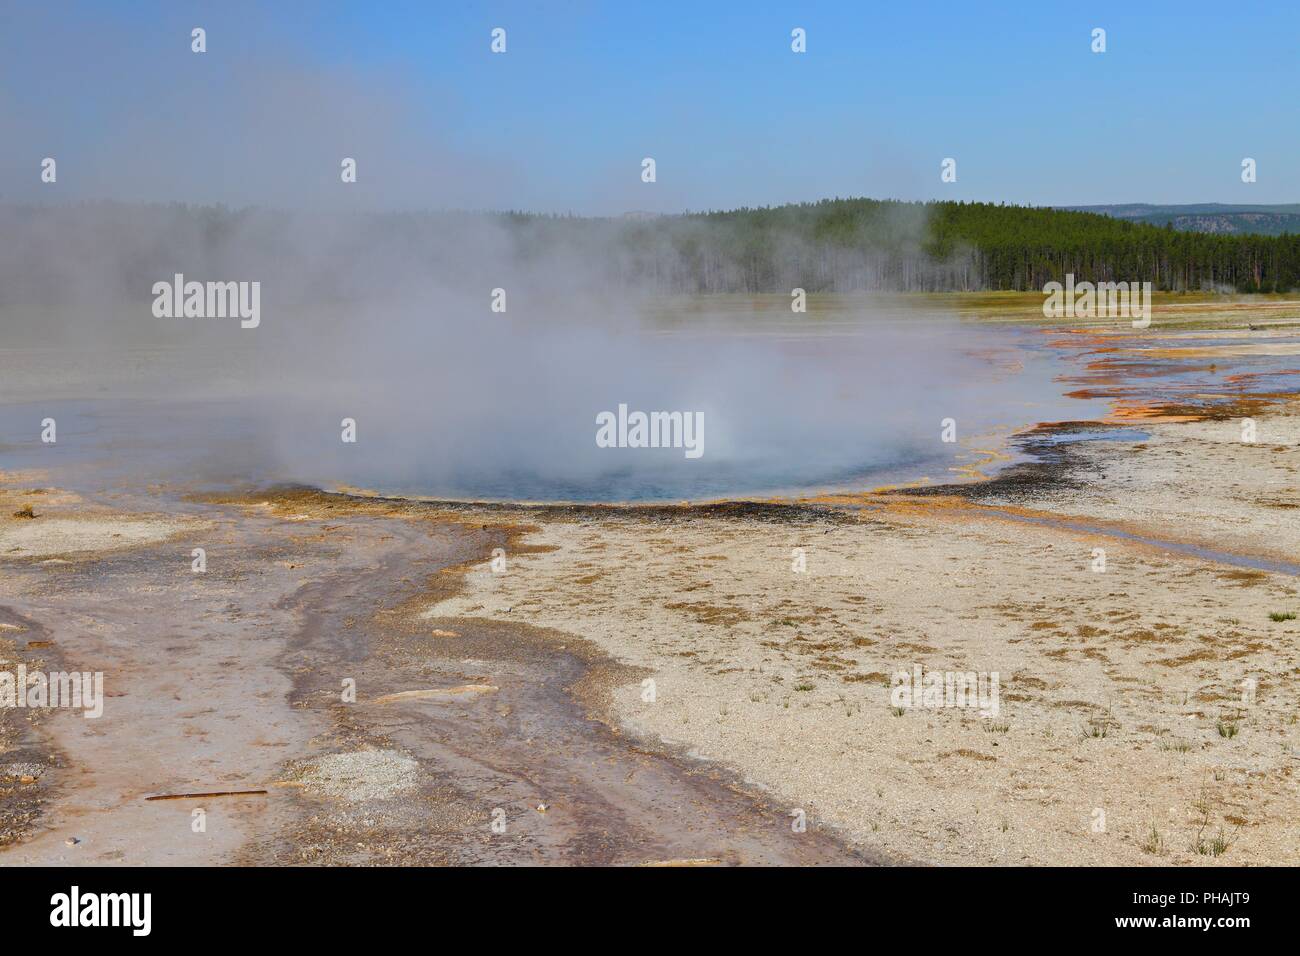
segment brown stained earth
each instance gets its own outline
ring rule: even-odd
[[[1260,414],[1269,407],[1288,401],[1294,394],[1294,382],[1300,374],[1300,362],[1291,357],[1300,355],[1295,329],[1289,326],[1273,327],[1246,325],[1207,334],[1177,329],[1150,329],[1123,338],[1112,329],[1044,329],[1052,348],[1076,356],[1077,372],[1062,377],[1066,397],[1108,400],[1112,409],[1101,421],[1123,425],[1157,421],[1167,423],[1230,419]],[[1240,368],[1241,361],[1260,356],[1277,358],[1280,366],[1263,373]],[[1275,391],[1270,383],[1284,380],[1293,383],[1285,389]],[[1223,334],[1246,339],[1218,341]]]
[[[292,491],[202,506],[215,530],[154,548],[8,564],[0,643],[32,668],[103,670],[108,699],[101,719],[44,711],[39,734],[24,721],[33,711],[0,710],[4,767],[39,769],[0,780],[0,864],[489,864],[857,864],[871,861],[811,820],[796,834],[788,808],[773,806],[730,773],[680,753],[628,738],[603,720],[609,686],[638,678],[579,639],[519,624],[466,621],[433,630],[415,616],[422,595],[455,593],[461,564],[483,560],[512,537],[510,527],[469,526],[448,513]],[[317,762],[348,768],[359,753],[366,762],[334,790],[317,787]],[[267,793],[151,801],[160,795],[251,790]],[[405,771],[393,793],[372,790],[391,765]],[[201,545],[209,552],[206,574],[191,572],[189,550]],[[29,640],[57,647],[60,659],[23,650]],[[405,692],[437,689],[461,693],[392,700]],[[345,681],[355,687],[355,702],[343,702]]]

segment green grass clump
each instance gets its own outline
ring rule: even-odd
[[[1146,838],[1141,845],[1141,849],[1145,852],[1152,855],[1163,855],[1165,843],[1162,836],[1153,822]]]

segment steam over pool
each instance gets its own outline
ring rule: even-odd
[[[326,487],[355,486],[392,494],[485,500],[636,501],[691,500],[875,486],[927,477],[942,481],[958,456],[970,456],[969,438],[1026,423],[1080,415],[1082,403],[1059,398],[1057,359],[1031,337],[1007,328],[974,328],[933,316],[901,321],[845,313],[802,326],[752,315],[697,323],[701,331],[603,333],[573,329],[550,340],[520,336],[534,361],[505,360],[506,335],[485,354],[451,340],[435,361],[416,348],[389,358],[382,381],[363,374],[364,364],[323,377],[308,363],[282,358],[274,370],[258,352],[209,350],[197,365],[186,350],[87,354],[81,373],[61,362],[57,374],[79,374],[97,381],[91,396],[83,385],[68,385],[64,399],[35,402],[13,395],[0,418],[8,466],[38,467],[44,459],[109,460],[121,477],[206,484],[298,482]],[[697,458],[685,447],[601,447],[601,416],[617,419],[623,405],[623,425],[638,410],[698,417]],[[39,443],[40,422],[49,416],[59,423],[57,445]],[[55,371],[29,367],[28,372],[48,389]],[[953,419],[956,442],[943,442],[944,419]]]
[[[0,398],[40,403],[6,410],[3,440],[25,449],[59,398],[69,399],[59,443],[34,450],[59,455],[108,454],[122,470],[147,479],[183,462],[189,482],[230,478],[361,486],[386,492],[478,499],[573,500],[689,500],[944,477],[955,456],[987,430],[1084,413],[1061,402],[1053,358],[1015,330],[968,326],[923,300],[864,295],[813,300],[810,312],[793,312],[794,296],[665,298],[653,280],[591,245],[518,231],[499,217],[452,214],[406,218],[260,210],[242,211],[106,204],[4,211],[28,242],[0,261],[7,296],[4,348],[15,350],[0,382]],[[681,428],[654,448],[629,417]]]

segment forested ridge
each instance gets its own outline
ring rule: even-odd
[[[1067,271],[1090,281],[1149,281],[1160,290],[1194,290],[1227,286],[1239,292],[1287,291],[1300,287],[1300,235],[1220,235],[1182,231],[1082,212],[987,204],[935,203],[929,252],[941,256],[966,244],[974,251],[985,288],[1016,290],[1041,289],[1045,282],[1062,278]]]
[[[1228,235],[1187,232],[1085,212],[987,203],[943,202],[917,203],[867,199],[835,199],[786,206],[618,220],[512,216],[525,247],[561,239],[557,233],[602,232],[605,247],[617,256],[619,272],[672,292],[782,292],[798,286],[810,291],[901,290],[906,291],[1039,290],[1071,272],[1081,281],[1150,281],[1155,289],[1176,291],[1214,289],[1242,292],[1280,292],[1300,289],[1300,235]]]

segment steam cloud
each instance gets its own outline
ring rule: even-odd
[[[107,113],[90,138],[71,144],[72,104],[56,76],[44,105],[0,98],[7,143],[42,144],[0,158],[6,201],[0,215],[0,328],[6,350],[22,350],[22,362],[9,361],[0,393],[9,402],[134,402],[114,427],[155,431],[194,469],[215,466],[265,478],[477,497],[574,498],[701,497],[842,481],[912,461],[942,461],[938,422],[967,402],[959,382],[974,377],[973,335],[936,316],[884,317],[856,306],[833,321],[778,311],[746,317],[728,305],[665,307],[655,285],[612,254],[599,223],[572,241],[543,241],[544,229],[494,214],[429,210],[502,207],[518,194],[522,174],[507,150],[475,152],[440,132],[432,116],[456,94],[423,90],[418,101],[403,83],[259,61],[242,49],[195,64],[184,44],[82,29],[65,31],[40,11],[22,11],[22,30],[53,43],[61,36],[74,63],[109,57],[122,73],[118,85],[95,94]],[[693,462],[674,450],[600,449],[595,444],[596,416],[623,403],[638,409],[704,413],[707,453]],[[179,273],[196,281],[260,281],[262,325],[243,331],[236,319],[154,318],[151,287]],[[45,151],[59,159],[58,186],[40,184],[37,163]],[[339,182],[339,161],[358,158],[358,183]],[[343,417],[358,421],[356,445],[338,440]],[[2,438],[16,445],[27,439],[10,414]],[[489,311],[491,289],[506,289],[507,312]],[[159,462],[140,452],[130,467],[149,475]],[[189,34],[176,17],[158,30]],[[790,262],[811,257],[791,244]]]
[[[111,204],[3,209],[0,226],[24,241],[6,246],[0,264],[6,343],[95,357],[71,380],[58,368],[28,384],[26,398],[142,399],[170,404],[219,399],[212,415],[237,414],[257,438],[249,475],[477,497],[698,497],[838,481],[908,459],[934,458],[939,419],[961,405],[954,386],[975,366],[952,323],[923,316],[894,320],[852,311],[831,321],[781,310],[756,314],[691,304],[687,317],[633,284],[618,281],[596,247],[551,245],[539,253],[502,219],[480,215],[334,214]],[[696,462],[670,450],[596,448],[596,416],[621,404],[647,410],[704,412],[708,452]],[[260,281],[262,321],[258,329],[242,330],[237,318],[155,318],[151,286],[178,273],[197,281]],[[338,425],[345,416],[358,422],[358,444],[342,444]],[[489,309],[494,288],[506,291],[506,312]],[[222,432],[219,419],[193,437]]]

